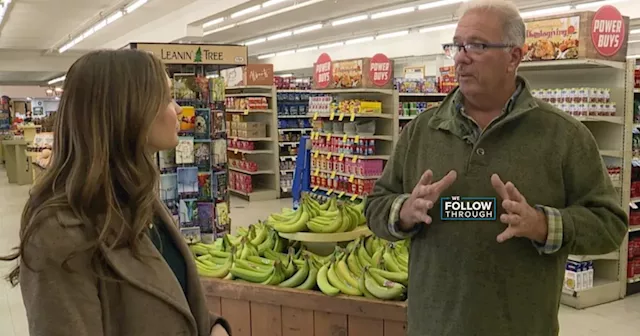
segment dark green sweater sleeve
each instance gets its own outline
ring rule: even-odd
[[[560,209],[563,225],[563,245],[568,248],[569,254],[584,255],[596,255],[608,253],[618,249],[621,243],[628,232],[628,217],[620,204],[621,197],[615,189],[605,168],[596,142],[593,136],[586,126],[578,124],[574,131],[573,136],[569,137],[570,145],[566,147],[565,160],[563,170],[567,208]]]
[[[398,215],[400,209],[394,209],[394,201],[396,207],[403,205],[395,200],[402,198],[406,198],[403,188],[403,171],[404,161],[408,153],[408,147],[414,126],[417,120],[413,120],[403,130],[396,145],[395,149],[384,169],[382,176],[376,183],[372,194],[367,197],[367,202],[365,206],[365,212],[368,226],[375,235],[389,241],[396,241],[406,238],[392,233],[390,229],[390,216]],[[398,212],[392,215],[392,211]]]

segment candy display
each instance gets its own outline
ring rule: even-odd
[[[269,105],[266,97],[225,97],[225,106],[230,110],[265,110],[269,109]]]
[[[353,178],[345,176],[338,176],[332,177],[333,173],[320,172],[317,174],[312,174],[311,179],[311,186],[322,188],[326,190],[331,190],[334,192],[343,192],[362,196],[370,194],[373,190],[375,179],[365,179]]]
[[[338,174],[351,175],[362,177],[378,178],[382,173],[384,165],[384,161],[375,159],[371,160],[358,160],[354,162],[351,160],[341,160],[337,157],[326,158],[326,156],[320,156],[316,157],[312,157],[312,170],[318,169],[325,171],[334,171]]]
[[[241,159],[234,159],[230,158],[228,159],[229,167],[231,168],[235,168],[250,172],[255,172],[259,170],[258,164],[255,162],[250,161],[245,159],[239,160]]]
[[[234,190],[244,193],[252,193],[253,191],[252,176],[250,175],[234,171],[229,171],[229,187]]]
[[[411,102],[402,102],[400,107],[399,114],[402,117],[414,117],[430,108],[439,106],[441,102],[434,102],[420,101],[416,102],[415,101]]]
[[[429,76],[424,78],[419,79],[407,78],[394,78],[394,89],[401,93],[438,93],[438,79],[434,76]]]
[[[346,140],[341,136],[332,136],[328,137],[324,136],[319,136],[312,140],[312,150],[316,150],[324,152],[330,152],[335,154],[358,155],[366,156],[371,155],[375,155],[376,151],[376,143],[374,139],[357,139],[349,136]]]
[[[351,114],[370,114],[374,113],[378,114],[382,113],[382,103],[379,101],[372,101],[357,99],[350,99],[338,100],[331,96],[324,95],[320,96],[309,97],[309,113],[313,114],[318,113],[318,114],[339,113],[350,115]]]

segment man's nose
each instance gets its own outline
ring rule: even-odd
[[[455,55],[454,58],[454,63],[456,64],[461,63],[466,64],[470,62],[470,58],[469,58],[465,49],[461,48],[460,49]]]

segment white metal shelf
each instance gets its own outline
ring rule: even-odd
[[[619,251],[615,251],[610,253],[602,255],[591,255],[583,256],[573,255],[569,255],[569,259],[575,261],[582,262],[586,261],[603,260],[613,260],[618,261],[620,257],[620,253]]]
[[[229,147],[228,146],[227,151],[236,153],[251,154],[272,154],[273,152],[273,150],[247,150],[235,148],[231,148]]]
[[[589,289],[580,291],[569,291],[563,290],[561,298],[561,302],[566,305],[579,309],[586,308],[601,304],[618,300],[620,297],[620,282],[616,280],[601,279],[595,278],[593,287]]]
[[[273,113],[273,110],[269,109],[227,109],[226,112],[231,113],[242,113],[246,115],[248,114],[255,113]]]
[[[233,90],[271,90],[275,87],[269,86],[237,86],[235,87],[228,87],[224,89],[228,91]]]
[[[263,170],[253,171],[249,171],[242,169],[234,167],[229,167],[229,169],[234,171],[239,172],[250,175],[273,175],[276,173],[272,170]]]
[[[565,60],[536,61],[526,62],[521,62],[518,70],[568,70],[579,69],[602,68],[613,68],[621,70],[626,70],[626,62],[611,61],[595,59],[569,59]]]
[[[278,131],[281,132],[308,132],[313,130],[313,128],[279,128]]]
[[[437,92],[431,93],[413,93],[399,92],[399,96],[402,97],[440,97],[442,98],[447,96],[447,93],[441,93]]]
[[[376,160],[374,159],[387,160],[387,162],[390,158],[390,155],[358,155],[348,154],[336,153],[324,151],[316,150],[312,150],[312,156],[318,155],[333,156],[339,157],[342,156],[345,158],[368,160]]]
[[[229,139],[237,140],[250,141],[258,142],[259,141],[272,141],[272,138],[268,137],[253,138],[249,138],[239,137],[230,136]]]
[[[380,175],[376,176],[370,176],[353,174],[329,170],[316,169],[318,168],[314,166],[311,170],[313,175],[317,176],[316,172],[317,173],[321,173],[333,175],[338,176],[348,177],[352,178],[365,180],[378,179],[381,177]]]
[[[272,97],[272,94],[270,93],[256,92],[245,92],[241,93],[237,93],[231,94],[226,93],[225,96],[226,97],[265,97],[269,98]]]
[[[393,119],[394,115],[387,113],[357,113],[352,115],[356,118],[374,118],[389,119]],[[340,116],[340,113],[333,113],[333,119],[331,119],[332,113],[313,113],[308,115],[309,117],[314,118],[329,118],[332,120],[339,120]],[[342,113],[343,121],[348,121],[352,114]]]
[[[327,133],[319,132],[320,133],[316,132],[316,136],[321,137],[328,137],[326,136],[337,138],[344,138],[353,139],[357,138],[363,140],[378,140],[393,141],[394,137],[393,136],[383,135],[375,135],[341,134]]]
[[[303,114],[305,115],[277,115],[278,119],[308,119],[313,117],[307,114]]]

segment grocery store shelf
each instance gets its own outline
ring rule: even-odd
[[[227,109],[226,112],[231,113],[242,113],[246,114],[253,113],[273,113],[273,110],[269,109],[248,109],[244,110],[240,109]]]
[[[363,196],[360,195],[347,192],[340,191],[336,191],[332,189],[323,187],[317,186],[312,185],[311,188],[314,192],[318,190],[324,191],[325,192],[327,196],[336,195],[337,197],[341,197],[345,196],[354,198],[363,199]]]
[[[260,138],[250,138],[238,137],[230,136],[229,139],[237,140],[250,141],[272,141],[272,139],[268,137]]]
[[[589,289],[581,291],[573,291],[569,292],[564,289],[561,298],[561,303],[578,309],[582,309],[605,303],[611,302],[620,299],[620,284],[618,281],[601,279],[594,279],[594,286]]]
[[[312,90],[294,89],[277,89],[277,92],[288,93],[310,93],[314,92]]]
[[[622,117],[610,116],[573,116],[578,120],[584,122],[606,122],[624,125],[624,118]]]
[[[640,93],[640,88],[634,88],[634,93]]]
[[[293,173],[296,171],[293,169],[288,169],[284,170],[280,170],[280,173],[283,174],[289,173]]]
[[[602,260],[613,260],[618,261],[620,256],[620,255],[619,251],[615,251],[610,253],[601,255],[589,255],[583,256],[573,255],[569,255],[569,259],[575,261],[581,262],[585,261]]]
[[[640,202],[640,197],[631,197],[630,200],[630,202],[634,203],[639,202]]]
[[[295,160],[297,159],[297,157],[293,155],[283,155],[279,157],[281,161],[284,161],[288,159]]]
[[[331,243],[351,241],[355,240],[360,237],[372,235],[372,232],[365,226],[360,226],[353,230],[354,231],[335,233],[325,233],[327,234],[307,232],[289,233],[278,233],[280,237],[290,240],[313,243]]]
[[[634,283],[640,283],[640,276],[638,276],[631,278],[627,279],[627,283],[631,284]]]
[[[225,94],[226,97],[272,97],[272,94],[270,93],[256,92],[242,92],[244,93]]]
[[[412,116],[399,116],[399,120],[412,120],[416,118],[417,116],[418,115],[414,115]]]
[[[299,142],[279,142],[279,146],[281,147],[288,146],[294,146],[299,144]]]
[[[600,150],[600,155],[603,156],[619,158],[622,158],[623,156],[623,151],[621,150]]]
[[[448,95],[445,93],[437,93],[439,92],[431,93],[408,93],[400,92],[399,95],[401,97],[445,97]]]
[[[393,141],[393,136],[379,135],[354,135],[346,134],[346,138],[353,138],[357,137],[362,140],[368,140],[372,139],[375,140],[380,140]],[[321,137],[325,137],[328,136],[338,138],[344,138],[345,134],[338,134],[322,133],[317,134]]]
[[[244,196],[246,198],[250,201],[260,201],[276,199],[279,193],[275,190],[255,188],[253,192],[249,193],[233,189],[234,188],[229,188],[229,191],[238,195]]]
[[[382,160],[389,160],[391,156],[387,155],[356,155],[344,154],[328,152],[315,150],[312,150],[312,154],[315,155],[327,155],[343,156],[346,158],[353,158],[367,160],[379,159]]]
[[[393,119],[393,115],[386,113],[361,113],[357,114],[353,114],[355,118],[372,118],[389,119]],[[335,113],[332,119],[330,113],[316,113],[312,114],[308,114],[308,117],[317,118],[330,118],[330,120],[335,120],[339,120],[340,113]],[[343,120],[348,121],[352,115],[344,113],[343,116]]]
[[[394,91],[390,89],[379,89],[359,88],[352,89],[338,89],[316,90],[309,91],[312,93],[323,93],[344,94],[351,94],[368,93],[385,94],[392,95]]]
[[[233,167],[229,167],[229,170],[235,171],[250,175],[272,175],[276,173],[272,170],[260,170],[252,172],[253,171],[249,171],[242,169]]]
[[[278,115],[277,117],[280,119],[307,119],[312,117],[306,114],[305,114],[303,115]]]
[[[613,68],[623,70],[626,68],[626,62],[620,62],[603,60],[593,59],[572,59],[568,60],[557,60],[543,61],[521,62],[519,68],[521,70],[546,70],[577,69],[600,68]]]
[[[271,150],[246,150],[234,148],[229,148],[228,146],[227,150],[230,152],[248,154],[271,154],[274,152]]]
[[[314,129],[312,128],[279,128],[278,131],[281,132],[306,132],[311,131]]]
[[[249,90],[253,89],[266,90],[272,90],[272,86],[238,86],[234,87],[226,87],[225,90]]]
[[[629,232],[640,232],[640,225],[632,225],[630,226],[629,227]]]
[[[365,176],[353,174],[338,172],[336,171],[316,169],[312,168],[311,170],[315,176],[315,172],[328,174],[332,174],[337,176],[352,177],[356,179],[366,180],[369,179],[369,180],[374,179],[378,179],[382,176]]]

